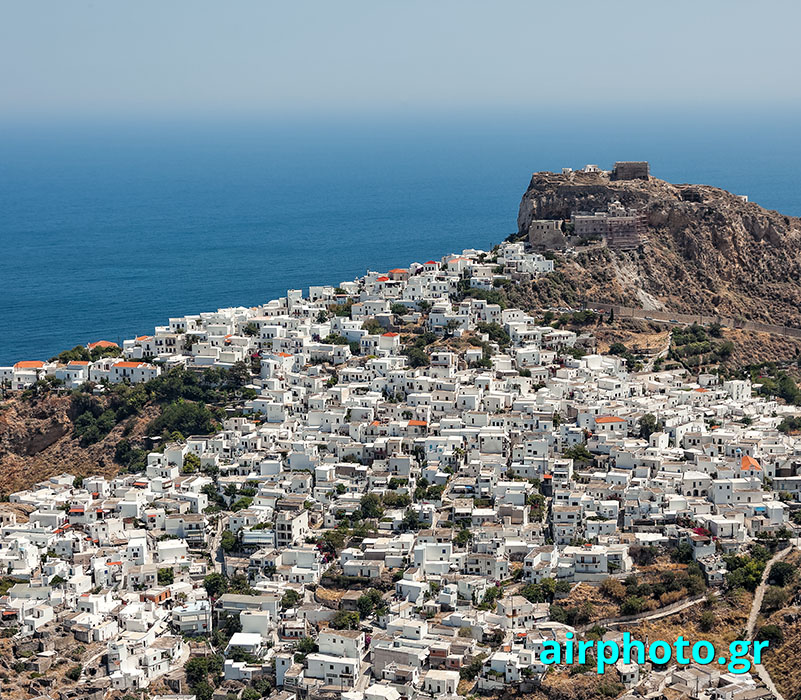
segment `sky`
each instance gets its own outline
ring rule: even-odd
[[[801,101],[797,40],[801,3],[705,0],[570,2],[443,0],[346,0],[302,1],[239,0],[228,3],[199,0],[0,0],[0,120],[27,121],[93,117],[259,115],[316,117],[357,113],[519,109],[541,113],[560,109],[631,108],[701,110],[706,108],[759,109],[797,107]]]

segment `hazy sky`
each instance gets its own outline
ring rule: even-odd
[[[613,104],[679,105],[683,107],[797,105],[801,99],[800,58],[797,39],[801,9],[800,2],[677,1],[585,2],[578,1],[364,0],[208,2],[204,0],[0,0],[0,117],[49,119],[81,115],[282,114],[346,113],[357,110],[447,110],[484,107],[547,110],[568,106],[592,107]]]

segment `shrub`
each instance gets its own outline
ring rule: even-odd
[[[626,588],[619,580],[612,578],[607,578],[601,584],[600,589],[603,594],[611,598],[622,600],[626,595]]]
[[[716,623],[716,619],[715,614],[708,610],[702,613],[699,619],[699,625],[700,629],[704,632],[708,632],[714,627]]]
[[[212,411],[209,407],[202,403],[189,401],[178,401],[167,405],[160,416],[149,423],[147,427],[147,435],[157,435],[170,434],[177,431],[183,435],[206,434],[214,432],[217,428],[216,418],[218,413]]]
[[[351,612],[343,610],[339,610],[332,619],[330,623],[331,628],[337,630],[354,629],[358,629],[360,622],[359,614],[355,612]]]
[[[771,586],[765,591],[762,604],[762,609],[768,611],[777,610],[783,608],[787,603],[789,596],[788,592],[777,586]]]
[[[620,611],[622,615],[631,615],[641,613],[645,608],[645,601],[642,597],[636,596],[628,596],[623,602],[620,607]]]
[[[784,640],[784,635],[780,627],[776,625],[769,624],[761,627],[756,635],[756,639],[762,641],[768,641],[772,647],[778,646],[782,644]]]
[[[779,561],[781,562],[774,563],[770,570],[768,579],[769,583],[779,586],[785,586],[793,579],[795,571],[795,567],[788,563]]]

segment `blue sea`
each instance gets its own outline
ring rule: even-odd
[[[734,110],[719,113],[553,114],[545,110],[536,114],[455,114],[286,119],[192,119],[133,123],[122,120],[0,125],[0,366],[24,359],[45,359],[66,348],[100,339],[117,341],[150,331],[172,316],[264,302],[292,288],[351,279],[368,269],[383,270],[473,247],[488,248],[516,230],[517,208],[532,172],[593,163],[609,168],[615,160],[650,160],[653,175],[675,182],[701,182],[724,187],[784,214],[801,215],[801,137],[797,114],[744,115]]]

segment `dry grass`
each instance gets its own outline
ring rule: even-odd
[[[632,637],[643,640],[665,640],[672,644],[680,635],[691,643],[704,639],[712,642],[716,648],[727,649],[731,641],[742,639],[753,597],[751,593],[739,592],[719,596],[711,606],[701,603],[666,617],[623,627]],[[715,621],[711,629],[707,631],[701,630],[700,619],[705,611],[711,611],[715,617]]]
[[[568,607],[574,607],[589,602],[593,607],[590,622],[610,618],[621,616],[620,605],[623,599],[610,597],[601,592],[599,585],[587,583],[579,583],[567,597],[556,602],[561,605]],[[685,572],[687,568],[686,564],[681,564],[670,561],[668,557],[661,557],[654,564],[639,568],[635,573],[639,583],[655,584],[659,582],[662,575],[669,571],[677,574]],[[657,610],[675,601],[669,598],[661,602],[653,599],[647,599],[646,609]],[[687,597],[687,591],[682,588],[675,597],[679,599]]]
[[[784,642],[776,649],[769,647],[764,659],[764,665],[778,689],[787,700],[797,700],[801,686],[801,665],[797,662],[801,654],[801,606],[791,606],[775,611],[765,618],[761,614],[757,621],[756,629],[765,624],[777,625],[784,633]],[[801,577],[797,573],[795,580],[787,586],[791,602],[801,594]],[[795,567],[801,566],[801,552],[795,551],[784,560]]]

